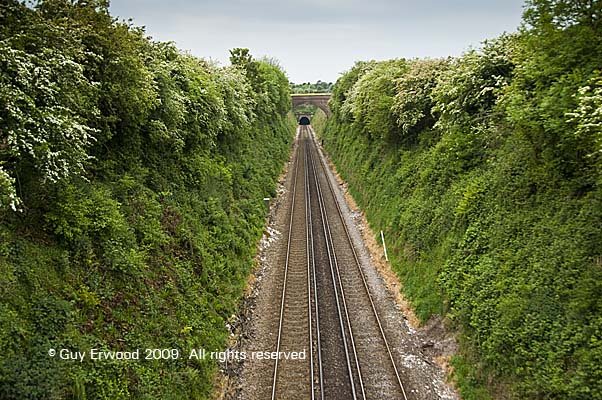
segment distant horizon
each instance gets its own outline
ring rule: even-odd
[[[455,0],[449,1],[427,0],[419,2],[387,0],[374,0],[368,4],[359,0],[332,0],[325,2],[318,0],[307,0],[303,3],[277,0],[231,1],[209,0],[198,2],[190,0],[173,0],[169,5],[160,0],[111,0],[110,12],[120,19],[131,19],[134,25],[143,27],[153,40],[174,42],[178,48],[195,56],[216,62],[222,65],[229,65],[229,50],[238,47],[248,48],[254,57],[266,57],[277,60],[293,83],[335,82],[342,73],[350,69],[356,61],[381,60],[396,58],[434,58],[458,56],[472,48],[479,48],[484,40],[495,38],[505,32],[514,32],[521,24],[524,0],[499,1]]]

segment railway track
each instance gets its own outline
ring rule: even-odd
[[[311,247],[308,242],[308,220],[306,200],[307,175],[305,171],[306,167],[305,159],[298,153],[295,159],[294,178],[287,244],[278,328],[276,352],[280,353],[306,351],[310,348],[309,357],[313,358],[312,316],[310,279],[307,268],[310,263],[310,251]],[[279,358],[275,360],[274,367],[271,399],[290,399],[297,398],[300,393],[308,393],[313,400],[313,361],[292,360]]]
[[[319,153],[310,126],[300,126],[293,173],[292,199],[289,215],[285,263],[283,272],[276,350],[279,354],[304,351],[306,358],[293,360],[281,357],[274,360],[271,399],[408,399],[396,362],[388,342],[333,187],[326,171],[326,166]]]

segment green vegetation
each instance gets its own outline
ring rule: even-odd
[[[323,132],[327,122],[327,116],[323,110],[316,108],[315,112],[312,114],[311,123],[313,128],[317,135],[321,132]]]
[[[262,232],[266,211],[261,198],[274,195],[276,179],[288,155],[294,120],[286,115],[290,108],[290,88],[285,74],[273,63],[253,59],[245,48],[232,50],[232,67],[219,67],[180,52],[171,44],[149,41],[142,30],[109,16],[107,1],[44,0],[29,8],[15,0],[0,3],[0,355],[0,399],[208,399],[216,366],[212,361],[188,360],[187,352],[177,361],[90,362],[62,361],[48,355],[49,349],[90,350],[132,350],[137,348],[224,349],[228,338],[227,321],[236,310]]]
[[[291,92],[295,94],[318,93],[331,93],[333,86],[333,82],[323,82],[319,80],[315,83],[309,83],[311,82],[296,84],[290,81]]]
[[[465,400],[493,397],[523,399],[602,399],[602,57],[601,2],[535,0],[528,2],[521,31],[486,42],[481,51],[471,51],[456,59],[359,62],[335,83],[331,104],[333,115],[320,133],[338,168],[375,230],[385,230],[392,264],[422,321],[437,312],[448,316],[462,331],[461,354],[453,360],[457,381]]]
[[[311,116],[315,115],[316,111],[319,110],[317,106],[310,104],[301,104],[303,105],[296,106],[293,110],[295,114],[300,115],[302,114]]]

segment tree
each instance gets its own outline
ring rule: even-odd
[[[586,25],[600,30],[600,22],[602,18],[602,2],[595,0],[528,0],[524,18],[525,22],[530,25],[536,27],[540,27],[546,25],[552,25],[559,28],[565,28],[576,25]]]
[[[248,48],[235,48],[230,50],[230,61],[232,65],[240,67],[246,69],[249,64],[254,60],[250,53]]]

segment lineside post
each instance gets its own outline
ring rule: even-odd
[[[385,259],[387,262],[389,261],[388,258],[386,245],[383,232],[382,230],[380,231],[381,237],[381,238],[383,246]]]

